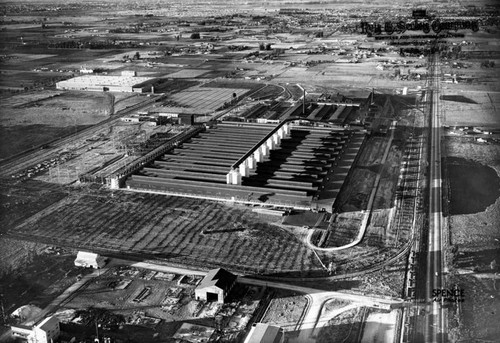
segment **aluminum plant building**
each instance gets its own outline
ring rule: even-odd
[[[119,76],[97,75],[85,75],[62,81],[56,83],[56,88],[62,90],[72,90],[95,91],[127,92],[143,93],[151,91],[154,82],[157,78],[129,76],[125,75]]]

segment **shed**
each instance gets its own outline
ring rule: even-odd
[[[284,342],[284,336],[283,331],[280,327],[262,323],[255,323],[252,327],[244,342],[245,343],[280,343]]]
[[[216,269],[210,270],[195,290],[195,298],[202,301],[223,303],[225,298],[228,294],[236,282],[237,276],[221,268]]]
[[[80,251],[79,251],[77,255],[77,257],[75,261],[75,266],[82,267],[91,267],[95,269],[98,269],[103,267],[106,263],[107,259],[95,253]]]

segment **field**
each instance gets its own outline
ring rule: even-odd
[[[455,89],[455,85],[451,85],[444,89],[444,93],[441,98],[441,104],[443,107],[445,115],[444,125],[456,126],[459,125],[465,126],[469,125],[486,127],[491,126],[496,126],[500,125],[500,116],[497,109],[500,107],[500,96],[498,92],[476,91],[471,91]]]
[[[16,226],[26,219],[35,214],[44,208],[64,198],[66,194],[63,190],[55,188],[49,189],[44,188],[43,184],[36,182],[33,182],[22,185],[7,185],[3,182],[0,187],[0,210],[1,214],[0,219],[0,233],[5,233],[8,229]],[[43,198],[43,203],[39,200]]]
[[[310,250],[292,235],[275,226],[262,222],[256,214],[242,208],[232,207],[209,201],[187,199],[149,194],[101,192],[98,194],[73,194],[47,210],[32,217],[23,224],[11,230],[11,234],[41,241],[49,241],[62,246],[84,247],[88,249],[117,254],[141,254],[145,257],[160,259],[169,263],[183,264],[203,269],[220,266],[245,272],[249,271],[263,273],[294,271],[308,272],[319,268],[318,263]],[[228,225],[242,227],[243,231],[205,235],[201,232],[208,227],[215,226],[223,228]]]
[[[484,210],[476,213],[449,215],[450,244],[456,251],[450,255],[450,261],[451,269],[449,282],[465,290],[466,299],[459,307],[455,306],[451,307],[449,312],[450,324],[450,339],[462,340],[471,339],[495,340],[500,333],[496,319],[496,315],[500,306],[498,295],[498,282],[493,278],[481,278],[475,273],[484,273],[491,275],[492,270],[490,264],[493,260],[500,261],[500,248],[497,240],[500,238],[498,229],[500,221],[500,198]],[[488,145],[474,142],[472,138],[452,138],[448,137],[445,142],[447,157],[459,157],[494,168],[496,172],[500,177],[500,164],[498,158],[500,151],[500,146],[493,144]],[[494,187],[498,180],[490,182],[490,187]],[[454,195],[452,188],[451,193],[452,200]],[[470,273],[463,275],[464,271]]]
[[[103,93],[90,93],[43,91],[35,94],[29,93],[17,95],[2,99],[3,108],[0,112],[0,118],[2,122],[0,129],[0,158],[5,158],[52,140],[56,137],[75,132],[80,129],[97,123],[108,118],[115,99],[111,94]]]

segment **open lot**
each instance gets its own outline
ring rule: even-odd
[[[477,90],[459,89],[453,85],[449,85],[444,89],[444,93],[441,97],[441,104],[444,110],[445,116],[444,124],[452,126],[462,125],[463,126],[469,126],[496,127],[500,126],[500,93],[496,92],[481,91]]]
[[[34,94],[21,94],[2,99],[3,108],[0,112],[2,123],[0,127],[0,158],[6,158],[38,145],[51,141],[58,137],[73,133],[83,128],[97,123],[108,118],[115,100],[111,94],[106,93],[90,94],[86,92],[65,92],[44,91]]]
[[[242,208],[229,206],[209,201],[164,196],[159,195],[101,191],[97,194],[78,194],[64,199],[55,206],[32,217],[22,225],[10,230],[10,234],[40,241],[49,241],[62,246],[79,247],[117,254],[128,254],[148,256],[172,263],[188,265],[199,268],[225,266],[230,269],[263,273],[298,271],[306,273],[321,268],[310,250],[294,236],[277,227],[261,221],[258,215]],[[245,230],[205,235],[201,231],[212,226],[222,227],[235,225]]]
[[[489,201],[484,209],[462,208],[468,212],[461,214],[452,214],[448,217],[450,234],[450,244],[453,252],[450,256],[452,265],[451,273],[449,282],[465,290],[466,300],[458,306],[452,306],[449,311],[451,332],[451,338],[459,340],[474,338],[480,338],[486,340],[494,340],[500,333],[495,321],[495,315],[500,305],[495,278],[490,274],[494,271],[490,265],[493,260],[500,261],[500,254],[498,225],[500,222],[500,198],[493,202]],[[448,137],[445,141],[446,152],[448,157],[461,158],[478,167],[483,166],[488,166],[496,171],[496,178],[486,179],[482,178],[474,180],[488,183],[488,192],[499,190],[500,165],[498,159],[494,157],[500,155],[500,146],[496,144],[477,143],[471,138]],[[470,183],[462,183],[460,189],[454,188],[452,181],[448,199],[453,203],[457,191],[467,192],[466,196],[470,199],[484,196],[476,193],[477,189]],[[461,173],[470,173],[463,163]],[[490,277],[481,277],[481,272],[485,276],[490,275]]]

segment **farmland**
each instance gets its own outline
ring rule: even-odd
[[[149,194],[101,192],[97,194],[75,194],[64,199],[51,208],[32,217],[23,224],[10,231],[13,236],[55,243],[64,246],[84,248],[115,254],[143,255],[170,263],[188,265],[198,268],[208,268],[218,266],[224,266],[230,269],[262,273],[296,271],[308,273],[319,268],[318,263],[310,250],[293,236],[277,227],[261,221],[257,215],[241,208],[235,208],[210,201],[186,199]],[[222,232],[215,234],[205,235],[201,232],[208,227],[224,227],[228,225],[241,227],[246,230],[234,232]]]

